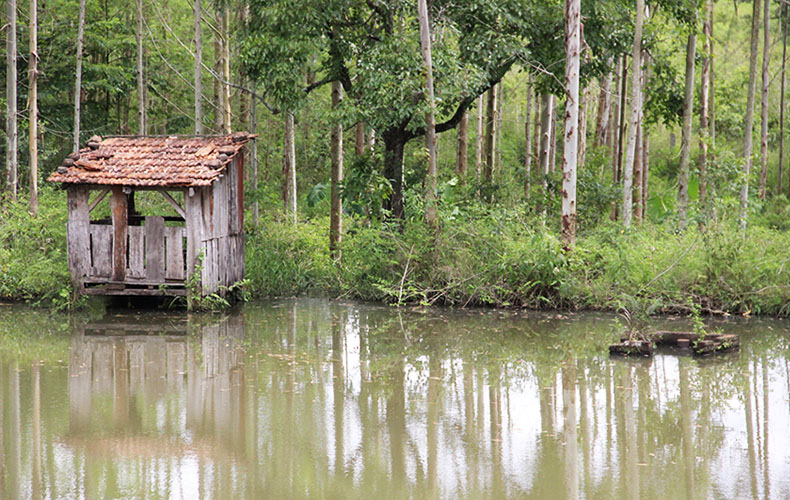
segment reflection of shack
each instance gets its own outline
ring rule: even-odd
[[[244,358],[237,345],[244,334],[243,316],[235,316],[207,325],[195,325],[178,316],[159,316],[151,320],[135,317],[126,321],[123,317],[84,325],[76,329],[73,335],[69,366],[70,441],[90,446],[94,451],[118,454],[137,454],[182,453],[187,448],[210,455],[214,445],[205,439],[220,438],[224,445],[235,448],[243,436],[242,377],[239,367]],[[174,418],[161,419],[161,410],[171,415],[186,413],[186,423]],[[156,436],[166,437],[165,442],[155,443]]]
[[[185,295],[188,278],[198,271],[203,294],[224,293],[225,288],[242,279],[244,274],[243,211],[243,170],[245,144],[254,137],[242,132],[233,135],[204,137],[93,137],[86,147],[71,154],[48,180],[62,184],[68,193],[68,261],[74,290],[81,294],[114,295]],[[175,211],[177,216],[164,216],[160,213],[141,215],[135,208],[135,192],[156,191]],[[91,213],[109,193],[110,217],[91,219]]]

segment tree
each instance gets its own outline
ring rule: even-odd
[[[484,149],[485,153],[483,167],[483,181],[489,183],[493,183],[493,176],[495,159],[496,141],[496,117],[497,111],[496,107],[497,95],[497,86],[495,85],[488,90],[486,100],[486,128],[484,140]]]
[[[7,24],[6,28],[7,38],[7,88],[6,99],[7,103],[6,120],[6,191],[12,200],[16,200],[17,190],[17,172],[18,166],[17,149],[18,145],[17,100],[17,32],[16,0],[7,0]]]
[[[30,191],[30,197],[29,201],[31,214],[35,217],[38,212],[38,89],[37,85],[38,79],[38,49],[37,45],[38,19],[38,13],[37,0],[30,0],[30,14],[29,53],[28,102],[29,134]]]
[[[421,52],[425,76],[425,98],[427,102],[426,121],[426,145],[428,153],[428,166],[425,197],[426,201],[425,214],[425,220],[430,226],[435,226],[437,222],[437,186],[436,141],[435,118],[436,106],[434,96],[433,73],[431,51],[431,30],[427,4],[426,0],[418,0],[418,11]]]
[[[333,260],[339,261],[341,257],[342,223],[342,200],[340,196],[340,185],[343,180],[343,124],[337,117],[331,131],[331,155],[330,218],[330,255]],[[342,86],[339,81],[333,81],[331,96],[333,110],[337,111],[342,99]]]
[[[194,0],[193,15],[195,53],[194,62],[194,113],[195,135],[203,135],[203,126],[202,121],[203,117],[202,106],[202,44],[201,21],[202,11],[201,0]]]
[[[544,215],[546,211],[545,205],[548,200],[548,178],[550,171],[551,138],[552,134],[551,129],[552,119],[552,115],[554,108],[554,98],[553,94],[547,93],[542,96],[541,121],[540,163],[544,203]]]
[[[83,51],[85,20],[86,0],[80,0],[78,20],[78,34],[77,39],[76,62],[75,90],[74,97],[74,115],[73,138],[73,151],[78,151],[80,144],[80,129],[81,111],[82,89],[82,77]]]
[[[143,33],[143,0],[137,0],[136,3],[137,8],[136,29],[137,65],[137,94],[138,116],[138,135],[147,135],[146,108],[144,70],[144,56]]]
[[[356,121],[364,121],[375,129],[383,142],[383,173],[393,188],[384,205],[395,218],[404,217],[403,194],[404,190],[403,151],[407,141],[425,134],[422,74],[416,25],[409,1],[399,0],[388,2],[354,0],[306,1],[297,10],[286,0],[269,1],[255,0],[251,2],[251,29],[244,39],[243,61],[251,76],[265,83],[267,93],[275,103],[289,109],[300,106],[306,94],[333,80],[341,80]],[[445,9],[441,2],[431,2],[432,20],[445,35],[438,37],[432,45],[437,113],[436,133],[440,133],[455,128],[467,108],[484,92],[496,84],[526,50],[523,37],[535,29],[534,16],[536,9],[549,18],[554,15],[542,1],[530,0],[527,11],[507,0],[497,0],[481,11],[477,2],[464,2]],[[321,64],[319,71],[323,77],[307,88],[294,77],[295,70],[318,53]]]
[[[641,87],[640,83],[641,77],[641,42],[645,4],[644,0],[636,0],[636,11],[632,63],[633,65],[632,72],[631,105],[630,122],[623,183],[623,222],[626,228],[630,226],[632,215],[632,191],[633,169],[637,147],[636,143],[638,128],[641,118]]]
[[[766,197],[768,158],[768,96],[770,81],[769,69],[770,51],[770,0],[764,0],[763,27],[763,46],[762,79],[761,114],[761,149],[760,153],[761,169],[759,191],[760,199],[764,201]]]
[[[749,184],[749,176],[751,172],[752,160],[753,136],[753,124],[754,104],[756,88],[756,79],[758,43],[760,20],[760,0],[753,0],[750,53],[749,74],[749,82],[745,120],[744,137],[744,151],[743,182],[740,193],[739,221],[742,229],[746,229],[748,196]]]
[[[294,116],[292,112],[288,111],[285,115],[283,152],[283,198],[285,210],[289,215],[292,223],[297,225],[297,191],[296,180],[295,135]]]
[[[787,10],[787,4],[782,3],[780,13],[780,17],[782,28],[782,59],[781,80],[780,103],[780,119],[779,150],[778,180],[777,191],[780,196],[783,190],[784,140],[784,112],[785,98],[786,76],[787,44],[787,33],[788,29]]]
[[[476,171],[476,181],[480,181],[482,169],[483,149],[483,132],[484,128],[483,111],[483,97],[482,95],[477,98],[476,147],[475,165]]]
[[[612,101],[611,96],[612,72],[607,72],[605,76],[600,83],[601,88],[599,94],[594,143],[594,147],[598,148],[605,144],[607,138],[610,125],[611,103]]]
[[[687,226],[687,214],[689,199],[688,189],[689,175],[692,118],[693,110],[694,77],[696,50],[696,25],[691,25],[687,41],[685,86],[683,112],[681,148],[680,163],[678,178],[678,204],[679,226],[681,230]]]
[[[565,19],[566,71],[565,75],[566,101],[563,164],[562,203],[562,226],[561,236],[566,249],[571,249],[575,246],[576,232],[576,175],[579,147],[579,82],[580,60],[580,0],[565,0]]]
[[[712,37],[713,17],[713,0],[706,0],[705,19],[703,25],[703,56],[701,78],[700,103],[700,157],[698,169],[699,173],[699,203],[705,203],[707,192],[707,180],[708,150],[710,138],[710,112],[711,82],[713,58],[713,41]]]
[[[532,98],[533,94],[531,86],[527,88],[526,104],[525,119],[524,123],[525,141],[525,181],[524,190],[525,198],[529,200],[532,163],[532,144],[530,134],[530,123],[532,103]]]

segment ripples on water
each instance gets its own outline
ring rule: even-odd
[[[14,306],[0,309],[0,494],[0,498],[371,498],[598,498],[603,499],[790,498],[790,374],[789,365],[790,323],[766,320],[721,322],[722,330],[743,334],[741,352],[706,361],[664,353],[651,360],[608,359],[606,348],[613,335],[611,315],[430,310],[418,311],[318,300],[297,300],[247,306],[231,314],[202,316],[153,312],[112,311],[100,319],[72,319]]]

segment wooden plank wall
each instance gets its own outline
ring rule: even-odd
[[[68,262],[73,290],[81,294],[83,277],[89,272],[90,262],[90,249],[89,188],[84,186],[70,186],[67,190],[67,205],[68,211],[67,234],[67,248]]]
[[[127,273],[128,278],[139,279],[145,278],[144,253],[144,240],[145,228],[142,226],[128,226],[129,241],[128,245],[129,251],[129,257]]]
[[[91,266],[88,275],[92,277],[110,278],[112,273],[113,244],[112,246],[113,227],[109,225],[95,224],[90,224],[90,246]]]
[[[164,219],[160,216],[147,216],[145,219],[145,260],[146,280],[154,282],[163,282],[164,278],[165,264],[164,260],[165,256],[164,225]]]

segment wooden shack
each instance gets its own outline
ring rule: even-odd
[[[244,277],[243,194],[243,173],[246,145],[254,136],[241,132],[224,136],[180,137],[92,137],[85,147],[69,155],[48,181],[61,183],[67,191],[68,207],[67,239],[68,261],[73,287],[78,294],[104,295],[154,295],[175,296],[186,295],[189,279],[202,294],[221,293]],[[177,216],[138,213],[135,207],[135,192],[155,191],[174,209]],[[110,217],[92,218],[91,213],[109,194]]]

